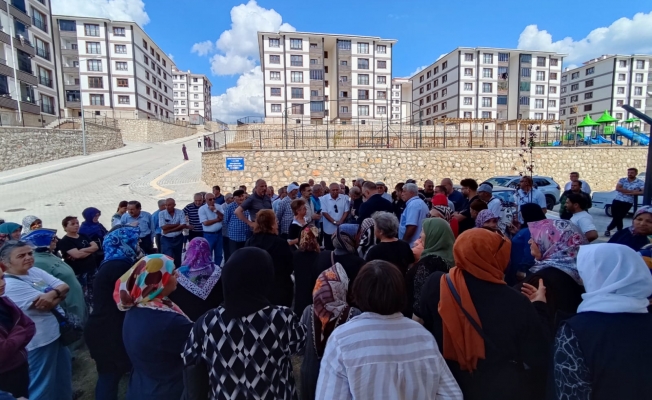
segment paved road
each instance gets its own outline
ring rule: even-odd
[[[200,179],[201,170],[200,155],[195,136],[183,140],[159,144],[129,144],[123,149],[88,156],[56,161],[0,173],[0,218],[20,223],[25,215],[35,215],[42,219],[45,227],[57,228],[62,233],[61,220],[68,215],[80,216],[84,208],[92,206],[102,210],[101,221],[107,228],[120,200],[137,200],[141,202],[144,210],[152,212],[156,209],[156,203],[160,196],[175,198],[180,209],[192,200],[192,193],[210,190]],[[182,141],[187,145],[190,161],[184,161],[181,152]],[[113,157],[80,165],[78,164],[107,156]]]

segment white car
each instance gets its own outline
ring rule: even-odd
[[[611,210],[611,205],[617,194],[617,191],[613,190],[614,191],[598,192],[593,192],[592,197],[592,203],[594,208],[599,208],[604,209],[607,216],[612,217]],[[643,196],[637,196],[638,207],[643,207]],[[637,175],[637,179],[645,180],[645,171]],[[630,213],[633,213],[633,209],[630,209]]]

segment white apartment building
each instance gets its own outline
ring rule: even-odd
[[[412,82],[407,78],[392,78],[391,113],[390,120],[392,124],[406,123],[410,123],[412,112]]]
[[[559,106],[562,65],[564,54],[550,52],[487,48],[460,47],[447,54],[426,68],[411,77],[413,102],[412,115],[413,123],[432,124],[439,118],[462,118],[508,120],[524,119],[555,120],[559,119]]]
[[[54,116],[59,114],[52,36],[50,0],[0,0],[0,111],[13,111],[3,116],[15,121],[15,111],[19,110],[24,114]]]
[[[561,79],[561,92],[560,109],[561,119],[565,121],[565,126],[573,126],[580,122],[588,114],[595,120],[601,116],[606,109],[612,116],[622,121],[632,116],[621,107],[627,104],[652,116],[652,55],[604,55],[598,58],[587,61],[581,66],[571,70],[563,71]]]
[[[205,120],[212,121],[211,98],[211,89],[212,85],[209,79],[203,74],[194,74],[189,71],[181,71],[174,66],[172,67],[173,83],[174,113],[174,119],[182,121],[189,121],[194,124],[200,124]]]
[[[327,121],[345,123],[371,123],[390,119],[392,63],[392,48],[397,40],[375,37],[299,32],[257,32],[262,71],[264,75],[265,122],[270,123],[281,123],[286,119],[301,123],[321,124]]]
[[[81,115],[82,106],[86,114],[116,118],[147,118],[172,119],[174,114],[172,94],[172,61],[162,49],[134,22],[115,21],[105,19],[63,16],[53,16],[55,28],[54,37],[60,52],[56,63],[64,78],[59,82],[60,101],[63,109],[62,116],[73,117]]]

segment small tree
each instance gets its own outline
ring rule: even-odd
[[[534,169],[535,167],[533,157],[533,149],[535,145],[535,140],[537,136],[533,128],[533,125],[529,124],[528,127],[528,131],[527,135],[523,135],[520,139],[520,143],[521,149],[519,153],[520,158],[523,166],[523,170],[518,173],[521,176],[529,175],[531,178],[534,174]],[[516,170],[516,167],[513,168]]]

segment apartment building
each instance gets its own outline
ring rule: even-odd
[[[392,81],[391,108],[391,114],[390,121],[392,124],[405,123],[409,123],[412,115],[412,82],[407,78],[393,78]]]
[[[60,102],[63,109],[62,116],[75,117],[81,115],[82,107],[86,115],[108,116],[114,118],[145,118],[172,119],[174,114],[172,90],[172,61],[162,49],[134,22],[114,21],[106,19],[64,16],[53,16],[54,24],[54,40],[60,51],[56,63],[63,76],[59,83]]]
[[[372,123],[390,119],[392,63],[392,48],[396,40],[377,37],[300,32],[257,32],[262,71],[264,75],[265,122],[270,123],[280,123],[286,119],[302,123],[321,124],[327,122],[354,123]]]
[[[6,122],[15,121],[16,111],[20,110],[25,115],[45,115],[56,116],[59,111],[58,105],[52,34],[50,0],[0,0],[0,111],[13,111],[9,113],[0,113]]]
[[[203,74],[194,74],[189,71],[182,71],[174,66],[172,67],[173,81],[174,119],[182,121],[189,121],[192,123],[200,124],[205,120],[212,121],[211,100],[211,89],[212,85],[209,79]]]
[[[445,55],[429,66],[411,77],[413,102],[412,123],[433,124],[437,118],[463,118],[509,120],[521,119],[554,120],[559,119],[559,106],[562,65],[564,54],[550,52],[487,48],[460,47]]]
[[[560,109],[561,119],[565,121],[567,126],[573,126],[580,122],[587,114],[596,120],[606,110],[614,117],[621,120],[629,119],[631,115],[621,107],[628,104],[652,116],[652,55],[604,55],[586,62],[582,66],[569,70],[564,71],[561,76],[561,90]]]

